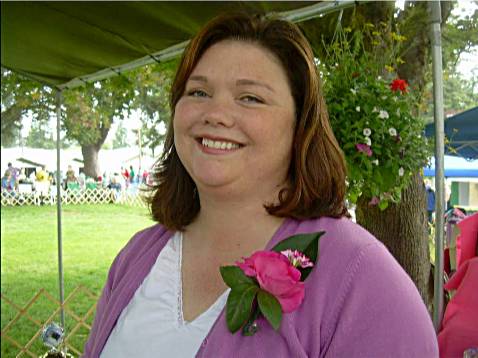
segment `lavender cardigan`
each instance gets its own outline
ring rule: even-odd
[[[224,310],[220,315],[202,344],[196,357],[345,357],[395,357],[439,357],[435,333],[427,311],[413,283],[383,245],[361,227],[346,219],[321,218],[316,220],[298,221],[287,218],[266,247],[269,249],[284,238],[299,233],[326,231],[319,244],[318,264],[305,282],[305,299],[296,311],[284,315],[279,332],[274,331],[264,319],[257,320],[259,330],[254,336],[244,337],[239,333],[231,334],[226,327]],[[155,225],[136,234],[122,250],[112,264],[104,290],[98,302],[95,320],[84,353],[84,357],[95,358],[99,356],[120,314],[129,302],[156,260],[161,250],[173,234],[160,225]]]

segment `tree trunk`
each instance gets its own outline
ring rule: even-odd
[[[98,129],[100,132],[100,136],[96,142],[92,144],[85,144],[80,142],[83,157],[84,165],[84,169],[85,175],[93,178],[96,180],[101,173],[98,161],[98,153],[106,139],[110,128],[110,126],[104,126],[104,123],[101,123]]]
[[[101,174],[99,166],[98,161],[99,146],[92,144],[94,145],[82,145],[81,148],[83,157],[84,165],[84,172],[86,176],[91,177],[95,179]]]
[[[398,204],[392,204],[386,210],[382,211],[376,206],[370,206],[367,198],[360,198],[357,204],[356,213],[357,222],[373,234],[383,243],[406,271],[416,285],[425,303],[430,306],[429,285],[430,268],[426,208],[426,193],[421,176],[416,174],[408,188],[402,192],[402,201]]]

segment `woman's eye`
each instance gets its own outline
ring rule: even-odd
[[[241,97],[241,100],[247,103],[264,103],[264,101],[259,98],[255,96],[250,95],[246,95]]]
[[[193,90],[187,91],[187,95],[189,96],[196,97],[207,97],[208,95],[205,91],[194,89],[196,90]]]

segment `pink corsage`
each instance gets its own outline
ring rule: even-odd
[[[247,258],[243,258],[243,262],[236,262],[236,266],[225,266],[220,268],[221,274],[225,282],[231,289],[226,306],[226,319],[229,330],[234,333],[242,327],[243,335],[253,335],[257,329],[255,321],[260,315],[264,316],[274,329],[279,329],[283,313],[287,314],[294,311],[301,305],[305,294],[304,281],[312,269],[317,259],[318,247],[318,241],[324,232],[296,235],[282,241],[270,251],[257,251]]]

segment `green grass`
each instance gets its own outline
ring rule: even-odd
[[[122,248],[135,232],[153,224],[147,209],[108,204],[106,205],[72,205],[63,207],[62,221],[63,227],[63,261],[65,298],[80,284],[99,295],[106,278],[109,266],[118,252]],[[42,288],[57,299],[59,297],[57,235],[57,223],[56,206],[27,206],[23,207],[1,207],[1,293],[19,306],[23,306]],[[24,345],[29,341],[35,332],[36,326],[24,317],[14,324],[8,334]],[[43,297],[28,312],[33,318],[43,322],[48,318],[56,307]],[[78,315],[84,315],[94,302],[84,294],[78,294],[69,307]],[[2,331],[17,312],[2,300],[1,313],[1,323]],[[1,350],[1,357],[15,357],[20,351],[2,337]],[[82,350],[88,331],[82,328],[71,341],[74,346]],[[31,350],[37,354],[47,351],[37,339]],[[72,329],[73,319],[66,315],[66,323],[67,331]]]

